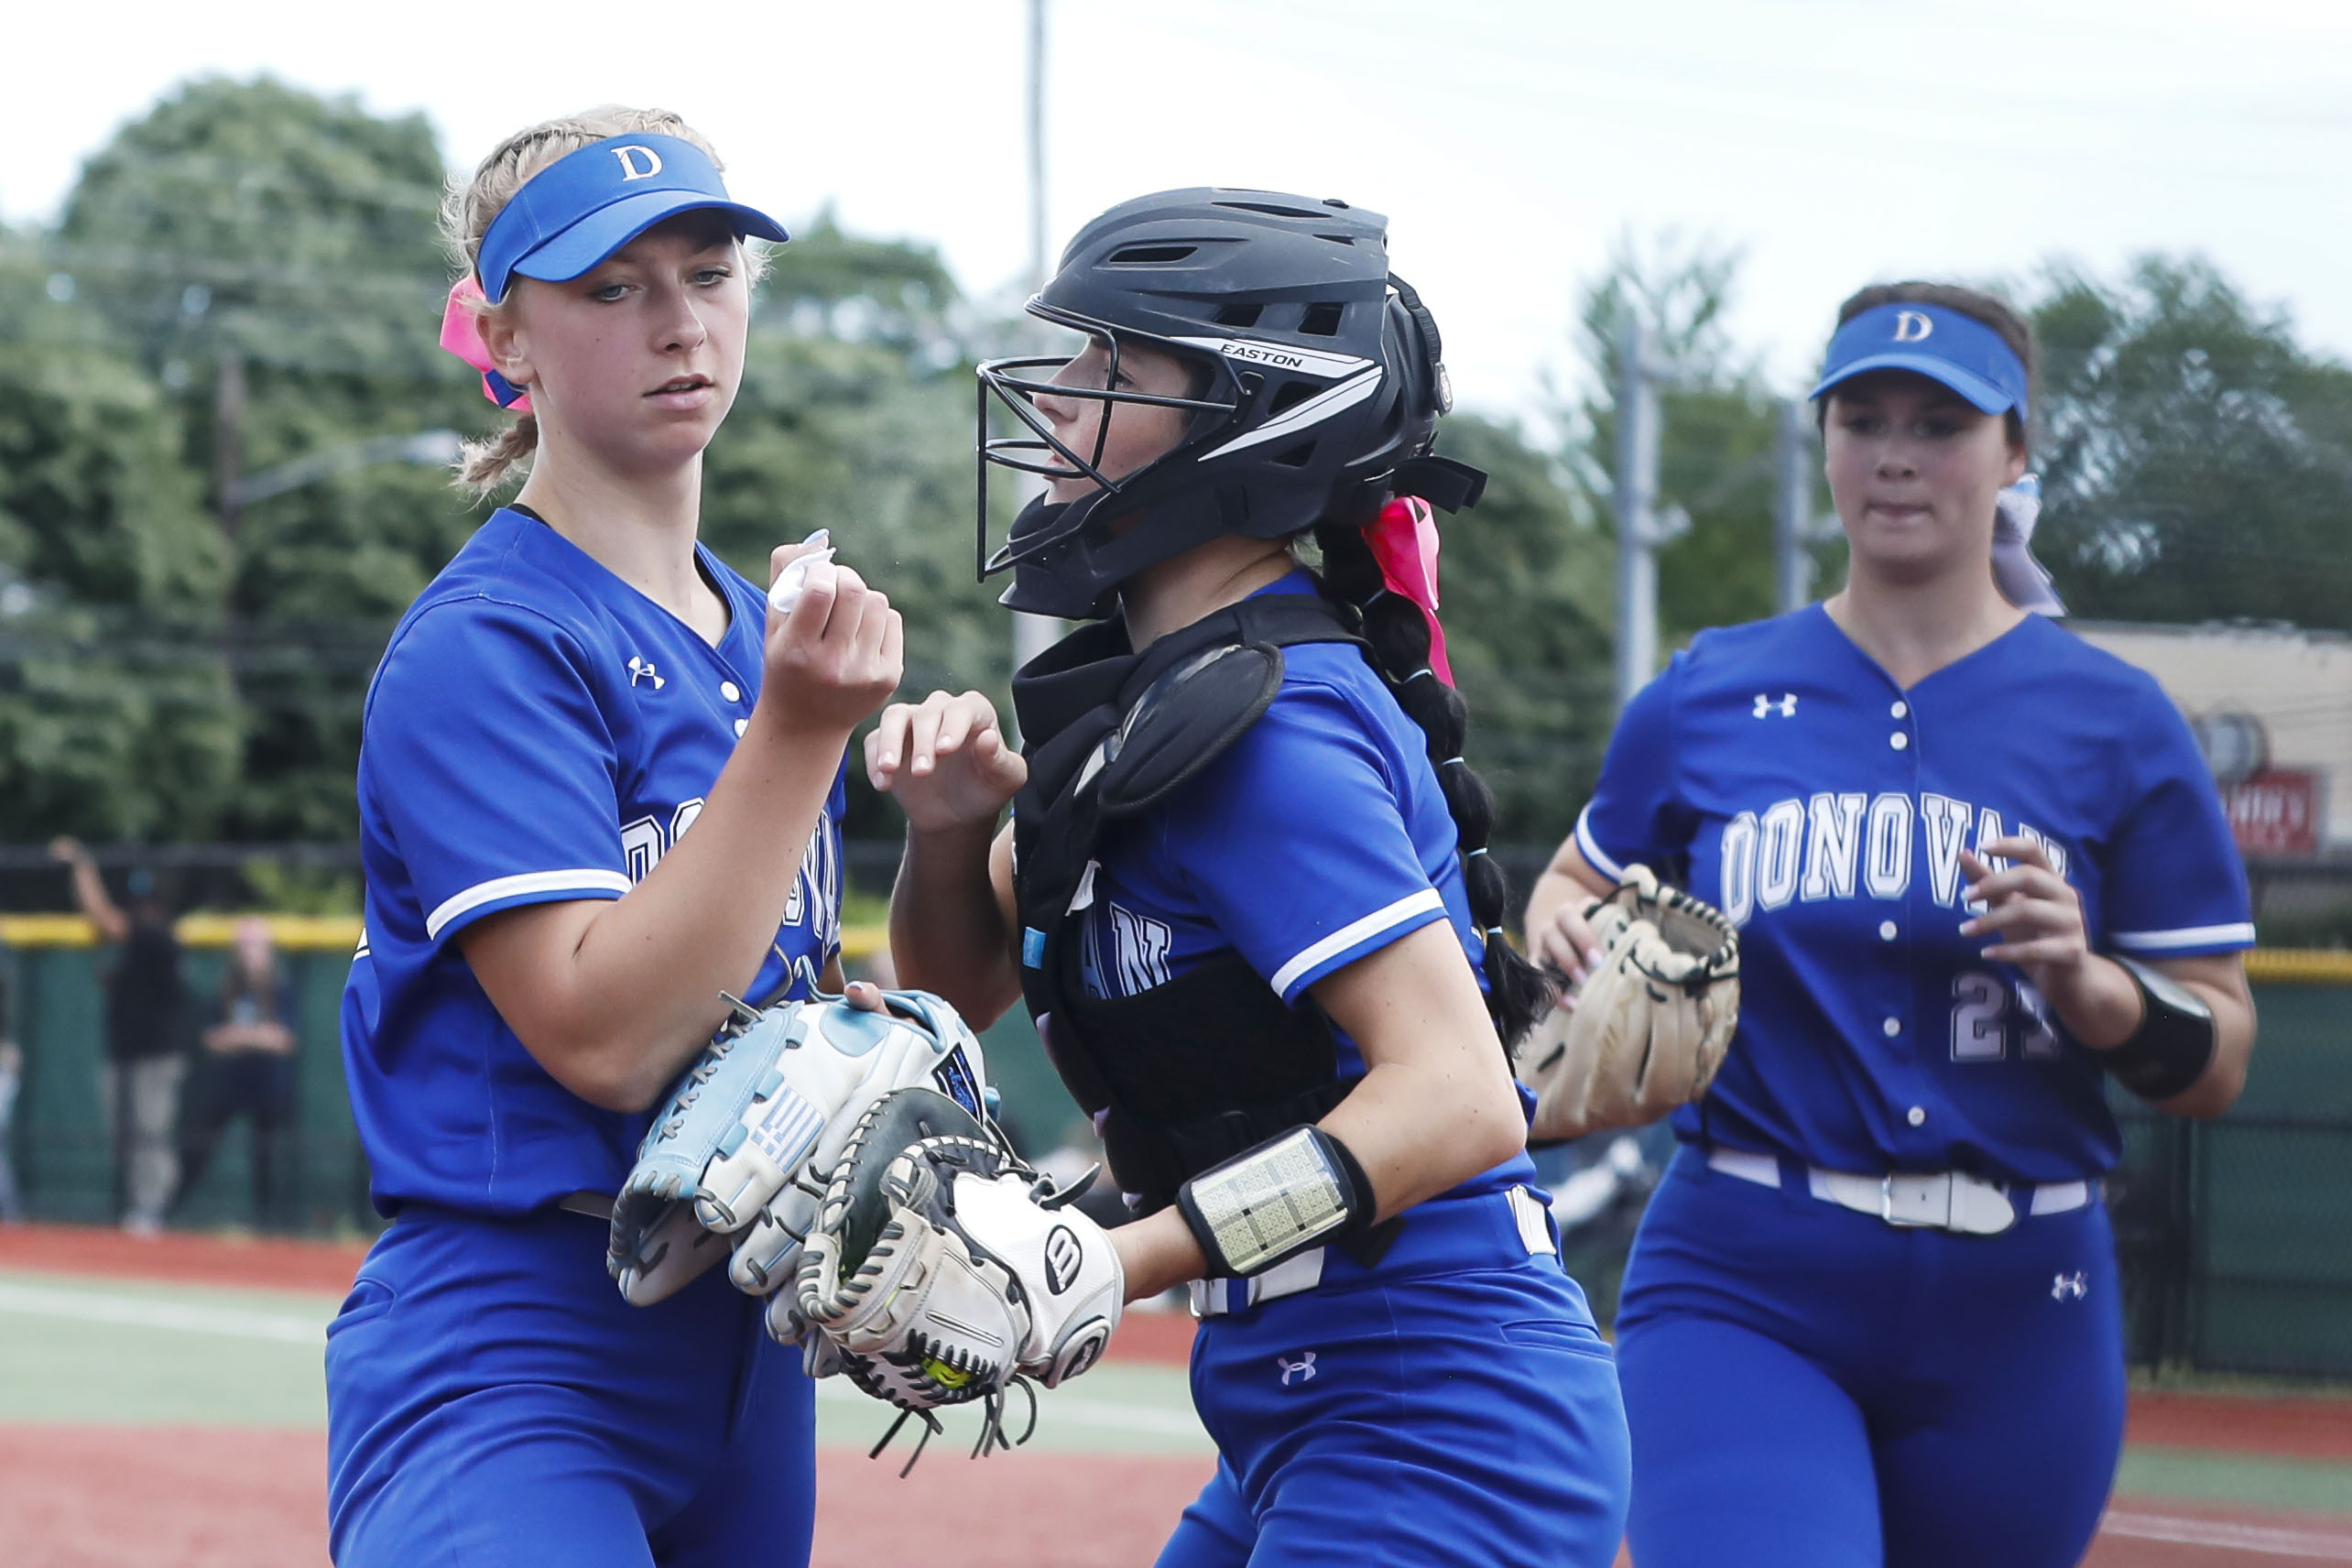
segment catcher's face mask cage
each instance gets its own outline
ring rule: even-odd
[[[1390,479],[1398,464],[1426,451],[1444,400],[1433,325],[1410,293],[1388,277],[1384,218],[1340,204],[1267,192],[1194,189],[1142,198],[1105,213],[1073,241],[1054,278],[1029,308],[1033,314],[1106,343],[1112,365],[1101,386],[1074,387],[1047,379],[1067,358],[1045,356],[989,361],[979,367],[977,566],[982,578],[1011,569],[1015,579],[1002,601],[1015,609],[1083,619],[1111,613],[1121,581],[1223,533],[1279,539],[1302,531]],[[1109,417],[1120,402],[1172,407],[1191,415],[1185,435],[1171,452],[1115,480],[1100,467]],[[1077,501],[1032,500],[992,549],[987,489],[991,464],[1058,478],[1081,474],[1097,486]],[[1118,357],[1147,346],[1197,370],[1189,397],[1157,396],[1117,387]],[[1033,401],[1040,396],[1100,401],[1104,417],[1083,452],[1058,436]]]
[[[1233,372],[1219,360],[1187,347],[1085,320],[1033,299],[1028,308],[1040,318],[1078,331],[1106,346],[1106,363],[1099,385],[1053,379],[1075,360],[1076,354],[999,358],[979,364],[975,439],[978,490],[977,572],[980,580],[1032,561],[1076,536],[1097,509],[1125,510],[1117,503],[1165,486],[1154,484],[1155,471],[1169,470],[1200,444],[1198,434],[1222,429],[1243,406],[1244,394]],[[1179,408],[1192,415],[1186,435],[1173,449],[1130,473],[1113,478],[1101,468],[1115,414],[1120,405]],[[1069,504],[1040,497],[1024,508],[1004,542],[990,549],[990,467],[1000,466],[1050,479],[1085,478],[1096,487],[1093,493]],[[1121,360],[1133,341],[1142,343],[1186,365],[1202,395],[1181,397],[1120,388]],[[1091,441],[1076,447],[1057,435],[1036,398],[1102,404]],[[992,404],[1012,414],[1018,434],[992,434]]]

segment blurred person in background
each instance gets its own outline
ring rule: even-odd
[[[5,974],[0,974],[0,1225],[15,1225],[23,1219],[20,1194],[12,1161],[11,1144],[14,1111],[21,1088],[24,1059],[9,1026],[8,991]]]
[[[215,1020],[203,1030],[198,1074],[183,1125],[178,1184],[168,1211],[176,1214],[190,1192],[199,1185],[229,1124],[241,1116],[250,1118],[252,1129],[253,1220],[267,1226],[272,1215],[276,1156],[293,1102],[295,989],[278,962],[267,920],[256,916],[238,921],[234,947],[222,977]]]
[[[183,996],[180,944],[151,872],[135,868],[126,880],[126,908],[114,904],[93,860],[77,840],[61,836],[51,844],[51,856],[70,868],[76,904],[103,942],[119,948],[115,963],[104,976],[106,1049],[101,1091],[113,1159],[114,1204],[124,1230],[138,1236],[158,1235],[178,1175],[174,1132],[185,1063],[179,1039]]]

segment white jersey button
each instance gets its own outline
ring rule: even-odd
[[[1883,920],[1878,927],[1878,933],[1882,941],[1893,942],[1897,937],[1899,932],[1896,923],[1891,920]]]
[[[1890,710],[1890,716],[1896,719],[1903,719],[1909,712],[1907,702],[1898,700],[1892,703]]]
[[[1884,1019],[1882,1025],[1883,1033],[1889,1038],[1896,1037],[1900,1033],[1901,1026],[1900,1022],[1897,1018],[1889,1017]]]
[[[1891,748],[1900,751],[1906,749],[1909,744],[1908,734],[1897,730],[1890,735],[1889,743]]]
[[[1911,1126],[1916,1127],[1922,1126],[1927,1117],[1923,1107],[1914,1106],[1908,1111],[1906,1119]]]
[[[723,700],[729,702],[735,702],[741,700],[742,693],[740,688],[732,681],[723,681],[719,688]]]
[[[734,732],[740,738],[747,729],[747,720],[740,719],[734,722]]]

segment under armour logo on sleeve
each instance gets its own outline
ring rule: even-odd
[[[2051,1294],[2053,1301],[2079,1300],[2086,1296],[2087,1289],[2085,1271],[2078,1270],[2071,1274],[2060,1274],[2054,1277]]]
[[[1776,701],[1765,693],[1759,692],[1754,696],[1753,717],[1759,720],[1777,711],[1780,716],[1792,718],[1796,711],[1798,699],[1795,693],[1787,693]]]

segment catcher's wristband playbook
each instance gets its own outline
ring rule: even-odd
[[[2130,976],[2143,999],[2144,1017],[2136,1033],[2115,1048],[2091,1052],[2103,1068],[2137,1096],[2158,1103],[2187,1091],[2203,1077],[2217,1049],[2217,1029],[2211,1008],[2186,986],[2150,966],[2126,956],[2108,954]]]
[[[1370,1224],[1377,1209],[1369,1179],[1347,1148],[1317,1126],[1304,1125],[1281,1134],[1185,1181],[1177,1192],[1176,1205],[1208,1259],[1210,1278],[1244,1277],[1258,1273],[1308,1248],[1348,1236]]]

